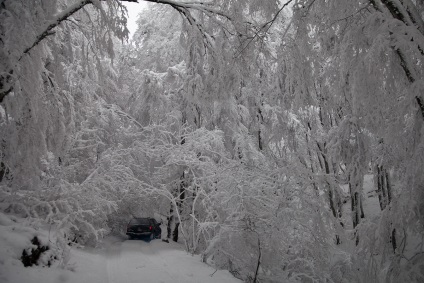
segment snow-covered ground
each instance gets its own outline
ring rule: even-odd
[[[96,248],[87,248],[83,249],[72,247],[69,254],[63,251],[63,247],[57,240],[53,232],[49,232],[49,227],[44,226],[32,219],[26,219],[0,213],[0,283],[65,282],[109,283],[152,282],[242,282],[235,278],[227,271],[217,270],[201,262],[200,257],[191,255],[185,252],[182,244],[173,242],[167,243],[157,240],[150,241],[138,240],[129,240],[124,237],[108,237]],[[40,261],[40,265],[47,265],[48,261],[52,262],[52,267],[35,266],[25,268],[20,260],[23,249],[31,247],[31,238],[38,237],[43,245],[49,245],[51,248]],[[363,221],[376,221],[381,213],[376,192],[373,183],[372,175],[366,175],[364,179],[364,210],[366,217]],[[346,231],[349,235],[347,241],[342,242],[342,249],[351,254],[355,248],[350,209],[350,199],[343,205],[343,220]],[[347,193],[347,185],[341,188]]]
[[[379,204],[378,196],[374,184],[373,175],[369,174],[364,176],[363,191],[363,206],[365,217],[365,221],[376,221],[380,216],[381,212]],[[346,202],[342,208],[342,216],[343,214],[342,220],[346,230],[353,230],[351,211],[351,201],[349,197]],[[340,185],[341,189],[345,195],[349,195],[349,187],[346,183],[346,185]]]
[[[187,254],[180,243],[166,243],[156,239],[150,242],[139,240],[129,240],[125,238],[113,237],[106,238],[99,248],[85,249],[71,248],[69,260],[61,269],[60,262],[56,261],[51,268],[39,266],[25,268],[20,260],[23,249],[31,246],[30,240],[37,234],[43,244],[51,244],[53,239],[48,231],[32,228],[28,224],[24,219],[7,216],[0,212],[0,283],[24,283],[46,283],[53,282],[98,283],[165,282],[241,282],[232,276],[228,271],[216,270],[200,261],[200,257]],[[54,255],[53,249],[47,253]],[[48,258],[43,260],[46,264]]]
[[[364,213],[367,219],[371,221],[375,221],[377,219],[376,218],[380,217],[381,211],[377,193],[376,189],[374,185],[373,175],[365,175],[364,177],[363,192],[364,199],[363,201],[363,205]]]
[[[361,225],[365,224],[369,224],[371,222],[376,223],[381,215],[378,197],[374,183],[373,176],[372,174],[368,174],[364,176],[362,196],[363,196],[363,207],[365,218],[361,220]],[[356,247],[355,240],[356,238],[355,233],[356,229],[353,229],[352,215],[351,206],[351,201],[350,197],[348,197],[342,207],[342,217],[341,219],[344,226],[344,230],[346,237],[347,241],[342,241],[340,249],[344,251],[348,254],[354,254]],[[345,196],[349,196],[349,184],[339,186]]]

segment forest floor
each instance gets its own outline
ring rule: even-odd
[[[36,234],[45,245],[54,238],[50,239],[49,231],[31,228],[25,220],[0,213],[0,282],[5,283],[57,283],[61,282],[78,283],[100,283],[178,282],[185,283],[204,282],[208,283],[217,282],[242,282],[235,278],[227,271],[217,270],[201,262],[200,256],[193,256],[184,251],[184,246],[179,243],[167,243],[160,240],[128,240],[122,237],[107,237],[98,248],[71,248],[70,254],[63,256],[66,262],[55,260],[50,268],[41,266],[47,264],[49,252],[53,255],[50,249],[46,254],[44,259],[40,259],[39,266],[24,267],[20,259],[23,249],[31,246],[30,241]]]

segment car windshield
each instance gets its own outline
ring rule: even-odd
[[[129,224],[132,225],[149,225],[150,223],[149,219],[147,218],[139,218],[135,219],[132,219]]]

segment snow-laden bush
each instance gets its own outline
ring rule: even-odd
[[[291,282],[302,281],[319,282],[323,280],[330,280],[330,269],[334,264],[329,255],[335,251],[335,242],[332,236],[334,232],[331,228],[333,224],[329,211],[322,209],[322,198],[318,196],[313,187],[301,187],[296,184],[299,177],[288,178],[289,171],[274,171],[268,167],[253,170],[248,166],[240,165],[222,175],[218,185],[221,189],[212,204],[213,208],[219,216],[219,227],[207,243],[206,248],[203,252],[203,259],[218,268],[227,269],[237,277],[250,282],[263,280],[267,282]]]

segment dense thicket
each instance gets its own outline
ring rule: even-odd
[[[1,0],[0,5],[0,95],[0,198],[3,210],[51,222],[64,237],[92,244],[111,231],[121,232],[129,216],[161,216],[167,229],[163,236],[184,242],[188,251],[201,254],[206,262],[229,270],[237,277],[254,282],[417,282],[423,281],[424,187],[424,86],[423,82],[424,32],[424,3],[420,0],[307,0],[271,1],[245,0],[200,2],[158,1],[139,16],[138,29],[130,42],[126,42],[125,10],[120,1],[45,0],[33,1]],[[381,214],[368,216],[364,211],[364,179],[373,177]]]

